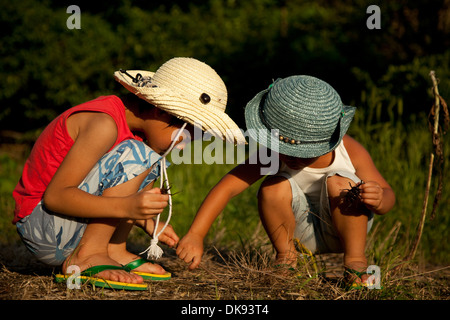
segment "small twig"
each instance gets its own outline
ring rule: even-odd
[[[445,270],[449,268],[450,268],[450,266],[446,266],[446,267],[439,268],[437,269],[424,272],[408,276],[403,277],[390,280],[390,282],[393,282],[402,280],[415,277],[420,276],[427,274],[437,272],[441,272],[439,271]]]
[[[415,255],[423,232],[429,196],[431,183],[434,160],[435,156],[433,150],[430,155],[430,160],[428,174],[424,199],[422,210],[421,217],[417,230],[415,239],[412,247],[406,259],[407,260],[412,260]],[[433,92],[435,101],[432,107],[432,113],[434,114],[433,133],[432,131],[433,142],[439,131],[439,120],[440,102],[440,98],[437,85],[437,82],[434,71],[430,71],[430,75],[433,85]]]
[[[224,279],[221,279],[218,277],[212,272],[205,267],[204,267],[201,265],[199,265],[199,269],[200,269],[206,272],[211,276],[212,276],[218,280],[221,281]]]
[[[231,269],[231,268],[229,264],[226,259],[225,259],[217,248],[216,246],[213,246],[214,249],[222,260],[224,261],[227,267],[227,268]]]
[[[418,247],[423,231],[423,229],[425,221],[428,202],[431,183],[432,171],[434,159],[434,155],[433,152],[430,156],[430,161],[428,173],[428,177],[426,187],[423,205],[422,209],[421,218],[419,224],[417,228],[416,236],[411,249],[406,259],[407,260],[412,260],[414,257]]]

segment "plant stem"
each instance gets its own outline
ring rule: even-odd
[[[430,155],[430,160],[428,173],[428,177],[426,187],[424,200],[422,209],[421,218],[417,230],[416,236],[412,247],[406,260],[412,260],[416,253],[423,231],[425,220],[430,190],[432,175],[435,154],[434,156],[433,150]],[[439,119],[440,103],[437,82],[434,71],[430,71],[430,75],[433,85],[433,92],[435,100],[434,105],[431,107],[434,108],[434,123],[432,136],[434,140],[434,138],[438,133],[439,123]]]

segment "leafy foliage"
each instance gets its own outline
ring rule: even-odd
[[[398,201],[392,213],[379,219],[387,230],[398,221],[401,225],[398,238],[402,240],[397,252],[407,247],[419,217],[429,152],[430,138],[426,126],[426,115],[432,103],[428,71],[436,70],[440,93],[448,103],[450,95],[450,5],[448,0],[402,0],[396,1],[342,0],[216,0],[200,1],[168,0],[164,1],[120,0],[77,2],[81,10],[81,29],[67,29],[66,22],[70,15],[65,11],[72,1],[54,0],[0,0],[0,28],[3,34],[0,45],[0,130],[10,129],[25,132],[36,132],[65,109],[101,95],[116,94],[124,91],[113,79],[113,72],[119,68],[155,70],[165,61],[176,56],[192,56],[209,64],[222,76],[229,90],[228,114],[244,129],[243,110],[247,101],[277,78],[297,74],[307,74],[319,77],[330,83],[340,93],[344,103],[357,106],[358,110],[349,132],[369,150],[377,166],[396,191]],[[189,169],[175,168],[172,182],[184,191],[176,198],[176,210],[183,211],[173,219],[181,234],[185,232],[203,198],[227,167],[205,166]],[[449,194],[447,188],[437,218],[427,224],[422,241],[426,257],[437,262],[448,262]],[[213,226],[218,233],[225,226],[236,234],[242,234],[258,221],[254,197],[257,186],[227,205],[227,214]],[[13,207],[10,193],[19,175],[20,167],[4,155],[0,160],[0,206],[4,215],[9,215]],[[381,10],[381,30],[367,30],[367,6],[378,4]],[[382,250],[374,255],[380,260],[390,250]],[[1,219],[11,228],[9,216]],[[202,181],[202,188],[198,189],[198,181]]]
[[[402,100],[406,115],[423,109],[427,100],[427,73],[433,67],[441,80],[440,89],[449,92],[449,36],[450,30],[448,1],[440,0],[430,3],[426,0],[385,2],[379,4],[381,11],[381,30],[366,29],[367,7],[374,1],[298,0],[252,0],[166,1],[162,2],[117,0],[111,1],[81,2],[81,29],[70,30],[66,26],[68,1],[1,0],[0,26],[6,36],[2,37],[0,71],[2,79],[0,121],[1,127],[23,131],[43,126],[61,111],[102,94],[114,94],[122,90],[111,77],[114,71],[121,68],[156,70],[163,62],[175,56],[193,56],[213,66],[223,78],[229,88],[229,113],[243,128],[242,110],[247,101],[277,78],[297,74],[309,74],[322,78],[331,84],[341,93],[344,103],[361,106],[361,92],[369,93],[382,87],[381,112],[388,113],[393,101]]]

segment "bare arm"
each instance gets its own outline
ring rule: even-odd
[[[231,198],[241,193],[260,178],[260,165],[250,164],[245,163],[238,166],[225,175],[213,189],[209,193],[201,205],[187,234],[180,242],[177,249],[177,255],[186,262],[191,264],[189,269],[195,269],[200,263],[203,252],[203,241],[214,221],[224,209]]]
[[[119,197],[95,196],[79,189],[79,185],[96,163],[114,144],[117,138],[117,130],[114,120],[108,115],[101,113],[81,113],[68,118],[68,131],[74,139],[74,143],[50,182],[45,192],[43,200],[46,207],[51,210],[68,216],[92,218],[117,218],[146,219],[160,212],[167,204],[166,195],[145,192]]]
[[[357,176],[365,182],[360,188],[362,200],[366,207],[376,214],[383,215],[392,209],[395,203],[395,196],[394,191],[378,170],[375,165],[370,155],[364,147],[358,142],[349,136],[347,134],[344,138],[344,143],[355,168]]]

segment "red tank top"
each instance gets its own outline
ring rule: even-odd
[[[114,119],[118,129],[118,136],[114,145],[111,149],[119,143],[127,139],[134,139],[142,141],[140,137],[134,135],[130,130],[127,124],[125,114],[125,107],[120,99],[116,96],[102,96],[94,100],[79,105],[69,109],[52,121],[43,131],[35,143],[29,157],[25,163],[22,175],[16,187],[13,192],[13,197],[15,200],[15,207],[13,224],[30,214],[42,198],[47,186],[61,163],[72,146],[74,142],[68,133],[66,125],[66,121],[69,116],[77,112],[90,111],[106,113]]]

